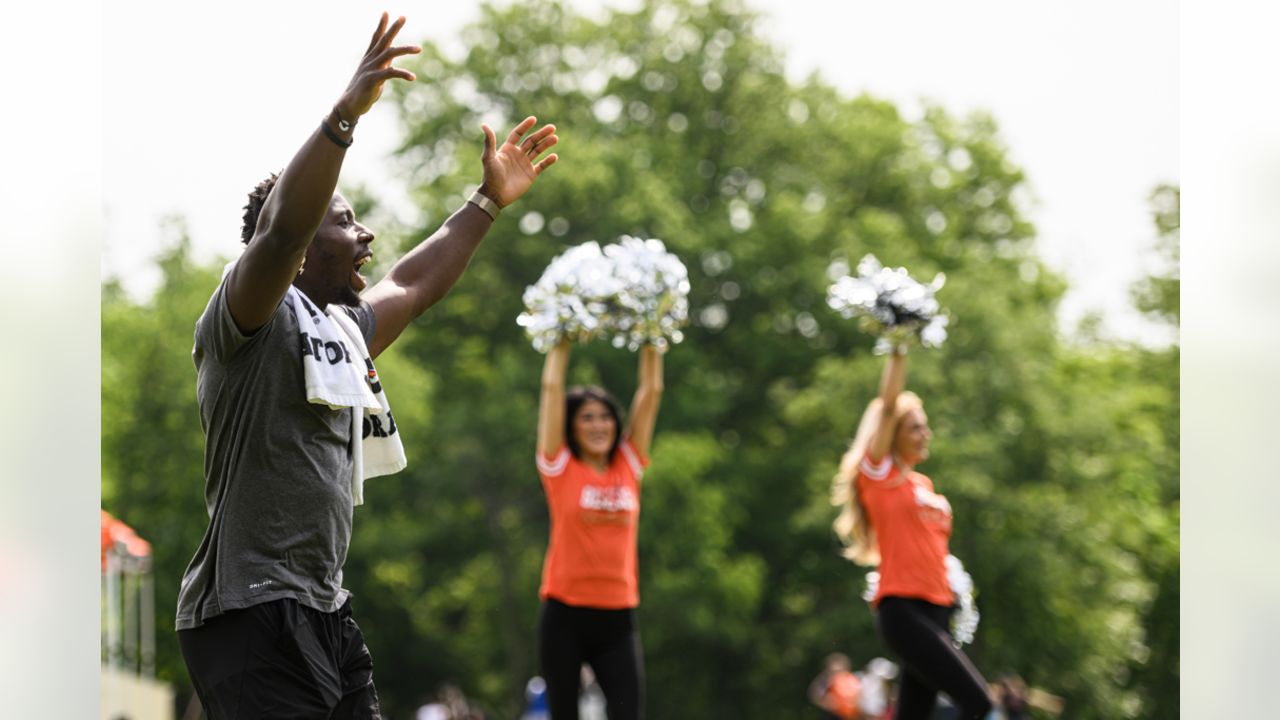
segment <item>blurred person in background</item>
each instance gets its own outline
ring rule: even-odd
[[[898,676],[898,666],[885,658],[878,657],[871,660],[860,675],[861,685],[858,701],[862,716],[868,720],[882,720],[891,717],[891,702],[894,679]]]
[[[418,708],[414,720],[469,720],[483,717],[483,713],[476,708],[470,705],[462,691],[456,686],[450,683],[446,683],[439,688],[433,701]]]
[[[546,682],[539,676],[535,676],[527,682],[525,689],[525,708],[519,720],[549,720],[546,692]]]
[[[960,708],[959,717],[969,720],[984,719],[992,708],[986,682],[965,654],[953,644],[949,626],[955,603],[945,564],[952,525],[951,507],[945,497],[935,492],[931,479],[913,469],[928,458],[931,433],[920,397],[904,390],[907,360],[904,346],[888,353],[878,397],[869,402],[833,482],[832,498],[843,509],[833,526],[847,546],[845,556],[862,565],[879,565],[880,578],[874,603],[877,625],[886,645],[901,659],[902,671],[895,717],[900,720],[928,720],[933,713],[940,690]]]
[[[1005,720],[1028,720],[1030,716],[1030,704],[1028,698],[1028,689],[1022,678],[1016,675],[1002,675],[997,681],[997,692],[996,696],[999,708],[1002,710]]]
[[[854,720],[861,717],[859,701],[862,681],[851,671],[849,658],[842,653],[832,653],[826,657],[822,671],[810,684],[808,694],[810,701],[819,707],[821,712],[820,717],[826,720]]]

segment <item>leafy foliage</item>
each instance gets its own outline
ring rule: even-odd
[[[195,267],[188,258],[190,243],[180,222],[169,227],[177,235],[174,247],[157,260],[164,279],[153,301],[137,305],[129,299],[118,284],[109,280],[103,287],[101,316],[102,328],[102,505],[152,543],[157,635],[157,677],[166,682],[189,685],[178,649],[172,621],[181,575],[199,543],[208,519],[204,509],[202,464],[204,440],[200,425],[191,355],[195,319],[204,308],[222,267]]]
[[[1158,233],[1157,249],[1163,262],[1171,267],[1168,275],[1150,275],[1134,287],[1133,293],[1136,307],[1148,315],[1172,324],[1177,325],[1180,319],[1180,281],[1178,272],[1180,229],[1180,190],[1177,186],[1161,185],[1153,191],[1150,200],[1153,217]]]
[[[537,588],[549,521],[532,461],[540,358],[515,324],[521,293],[566,246],[628,234],[662,239],[690,267],[692,327],[667,357],[667,389],[644,491],[640,535],[641,625],[653,718],[805,717],[805,689],[826,653],[841,649],[859,663],[886,653],[861,598],[862,572],[839,557],[826,496],[832,472],[880,373],[869,338],[824,306],[828,276],[869,253],[923,277],[948,273],[941,299],[953,315],[950,338],[941,349],[912,355],[909,386],[923,396],[937,437],[927,471],[956,508],[953,549],[975,578],[983,621],[970,655],[990,679],[1007,670],[1065,698],[1072,718],[1160,717],[1177,704],[1177,352],[1062,342],[1053,315],[1066,286],[1034,254],[1034,230],[1015,202],[1024,174],[1011,163],[991,117],[957,118],[935,106],[913,122],[881,99],[842,97],[818,78],[792,84],[749,13],[733,0],[654,1],[594,20],[544,0],[482,9],[482,18],[463,33],[468,55],[452,59],[430,44],[414,62],[420,83],[391,88],[404,125],[398,161],[423,214],[419,226],[384,229],[378,242],[406,249],[440,223],[479,178],[480,121],[503,131],[526,113],[558,124],[562,161],[498,221],[472,266],[452,294],[416,322],[378,362],[411,456],[407,471],[371,481],[357,519],[345,580],[377,664],[378,685],[388,716],[403,717],[449,680],[503,718],[516,715],[525,679],[534,673]],[[103,301],[104,504],[157,544],[159,608],[173,608],[179,576],[205,525],[200,498],[201,442],[189,354],[191,326],[216,282],[217,268],[191,268],[182,244],[162,262],[166,283],[154,301],[135,305],[108,283]],[[603,384],[624,399],[634,387],[635,357],[599,344],[575,349],[570,380]],[[187,687],[170,626],[161,639],[162,677]],[[378,214],[373,194],[361,193],[361,210]]]

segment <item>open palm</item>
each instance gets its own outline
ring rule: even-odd
[[[392,46],[392,42],[405,23],[405,17],[400,17],[388,27],[388,14],[384,12],[358,68],[338,104],[341,116],[350,120],[353,124],[356,119],[368,112],[381,96],[384,83],[393,78],[412,82],[417,78],[412,72],[391,65],[395,58],[408,54],[418,54],[422,48],[417,45]]]
[[[519,123],[509,134],[503,143],[498,147],[494,132],[487,124],[482,126],[485,136],[485,148],[482,156],[483,168],[483,182],[480,191],[504,208],[525,193],[540,174],[558,160],[558,156],[553,153],[538,161],[539,157],[558,142],[554,125],[545,125],[526,137],[522,137],[537,123],[536,118],[531,116]]]

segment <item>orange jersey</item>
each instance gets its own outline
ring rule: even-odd
[[[858,699],[860,692],[861,682],[855,674],[846,670],[834,672],[829,681],[826,695],[824,699],[824,708],[842,720],[856,720],[859,716]]]
[[[877,539],[881,556],[879,585],[874,604],[887,596],[918,598],[942,606],[954,605],[954,596],[949,584],[945,562],[952,525],[952,510],[945,497],[934,492],[932,481],[925,475],[914,472],[904,479],[901,471],[888,456],[878,463],[865,456],[859,464],[857,479],[858,491]]]
[[[577,458],[564,446],[550,459],[537,454],[536,463],[548,504],[551,530],[539,594],[542,599],[553,598],[569,605],[602,609],[632,608],[638,606],[637,536],[639,513],[639,480],[649,461],[624,437],[604,475]]]

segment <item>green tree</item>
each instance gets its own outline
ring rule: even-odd
[[[1178,265],[1180,257],[1179,247],[1180,233],[1180,187],[1165,184],[1158,186],[1151,194],[1150,201],[1153,218],[1157,231],[1156,248],[1162,260],[1168,267],[1167,273],[1150,275],[1138,283],[1133,290],[1134,301],[1139,310],[1151,317],[1177,326],[1180,320],[1180,279]]]
[[[174,220],[169,225],[175,244],[156,260],[163,280],[150,301],[134,302],[115,279],[104,282],[101,307],[102,505],[152,543],[156,617],[157,677],[189,692],[186,670],[178,650],[173,620],[181,575],[199,543],[208,520],[203,501],[203,439],[195,393],[195,372],[191,357],[194,321],[207,303],[222,266],[197,267],[190,259],[190,242],[182,222]]]
[[[412,227],[397,227],[367,190],[353,193],[359,211],[380,229],[379,265],[434,229],[478,180],[479,122],[502,127],[530,113],[559,126],[561,162],[499,220],[459,286],[377,361],[404,435],[410,466],[398,475],[372,480],[357,515],[346,580],[377,665],[377,682],[388,716],[404,716],[448,681],[500,716],[514,716],[535,662],[537,591],[549,520],[532,461],[541,359],[515,324],[521,293],[566,246],[628,234],[660,238],[690,266],[692,326],[667,358],[667,391],[645,484],[640,534],[641,624],[653,718],[807,717],[805,689],[828,651],[843,650],[859,663],[885,653],[861,594],[863,572],[839,557],[826,496],[831,474],[880,373],[871,340],[825,307],[826,285],[868,252],[923,277],[948,273],[942,299],[954,316],[951,337],[941,349],[913,354],[909,384],[924,397],[937,437],[927,470],[957,511],[953,547],[976,579],[983,620],[971,655],[990,677],[1008,669],[1065,698],[1073,718],[1160,717],[1176,684],[1177,404],[1176,352],[1062,339],[1053,318],[1066,284],[1035,256],[1034,230],[1014,200],[1025,176],[1010,160],[993,118],[931,107],[916,121],[873,96],[844,97],[818,77],[790,83],[752,13],[733,0],[651,0],[638,9],[588,18],[549,0],[485,7],[461,36],[469,51],[455,59],[429,43],[413,64],[420,82],[391,89],[404,125],[398,161],[422,216]],[[156,300],[133,304],[109,282],[103,300],[104,504],[157,542],[159,608],[174,607],[178,579],[206,524],[199,487],[201,447],[190,357],[191,327],[217,281],[217,267],[191,268],[182,245],[162,262],[166,281]],[[635,356],[600,344],[575,350],[570,381],[601,383],[625,400],[634,388]],[[162,676],[186,686],[170,627],[162,639]]]
[[[834,464],[879,371],[867,339],[825,309],[827,269],[847,267],[868,252],[926,275],[941,269],[952,279],[945,295],[958,320],[947,347],[917,360],[912,383],[926,394],[941,439],[936,471],[958,506],[957,550],[990,592],[986,638],[975,656],[1064,690],[1085,716],[1105,716],[1121,683],[1108,674],[1126,664],[1129,650],[1105,620],[1135,625],[1138,599],[1116,608],[1109,595],[1074,588],[1079,562],[1098,566],[1098,582],[1110,589],[1134,579],[1133,563],[1112,559],[1108,497],[1059,477],[1053,447],[1078,388],[1054,384],[1059,345],[1052,313],[1064,287],[1033,255],[1033,230],[1011,198],[1024,177],[1010,162],[990,117],[954,118],[940,107],[909,123],[889,104],[866,96],[847,100],[816,78],[795,86],[783,77],[780,57],[755,34],[755,17],[735,3],[657,2],[595,21],[545,2],[502,9],[485,7],[483,20],[462,33],[470,52],[455,62],[429,46],[418,63],[419,77],[441,80],[400,94],[406,137],[401,155],[428,220],[406,236],[418,236],[458,203],[474,176],[475,128],[483,118],[501,125],[529,112],[560,126],[562,164],[494,230],[475,266],[453,295],[421,322],[406,351],[446,378],[429,401],[450,418],[434,427],[428,485],[479,498],[489,517],[512,517],[509,527],[467,520],[489,568],[512,546],[543,548],[546,515],[530,463],[539,362],[514,324],[521,291],[564,246],[626,234],[660,237],[690,264],[695,325],[668,358],[669,387],[646,486],[641,545],[643,626],[651,688],[653,710],[660,717],[776,717],[803,712],[803,690],[826,650],[850,647],[862,659],[883,653],[859,598],[858,572],[837,557],[823,498]],[[532,668],[536,576],[529,574],[459,604],[458,628],[491,611],[483,624],[505,629],[467,647],[484,676],[462,673],[468,690],[501,705],[520,685],[497,669]],[[634,359],[606,348],[590,348],[575,357],[574,373],[627,394]],[[990,550],[1008,536],[1021,543],[1002,555]],[[501,611],[503,604],[520,609],[517,629]],[[1074,540],[1074,555],[1058,552],[1065,540]]]
[[[1180,456],[1179,395],[1180,350],[1176,343],[1167,348],[1135,349],[1135,384],[1146,385],[1145,402],[1134,409],[1134,416],[1147,416],[1149,447],[1158,468],[1151,491],[1155,496],[1147,523],[1149,547],[1141,556],[1145,571],[1157,587],[1144,621],[1144,641],[1147,651],[1134,665],[1131,684],[1142,699],[1145,718],[1176,717],[1179,713],[1180,529],[1179,463]],[[1161,184],[1151,195],[1152,214],[1157,233],[1157,248],[1166,264],[1166,273],[1148,276],[1135,287],[1136,306],[1150,317],[1177,326],[1180,318],[1179,240],[1180,234],[1180,188]]]

